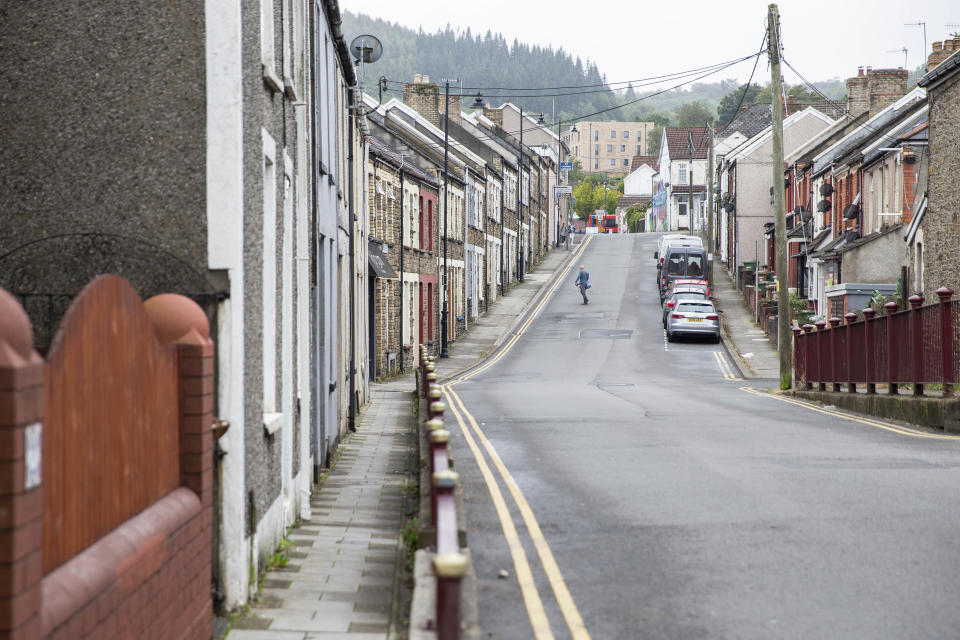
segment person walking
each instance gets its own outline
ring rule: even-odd
[[[589,299],[586,292],[591,286],[589,279],[589,272],[585,270],[585,266],[581,265],[579,268],[579,272],[574,284],[577,286],[583,299],[583,304],[585,305],[589,303]]]

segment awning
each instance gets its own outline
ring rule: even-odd
[[[381,249],[380,244],[371,240],[368,243],[368,261],[371,270],[376,277],[387,279],[397,279],[397,273],[389,263]]]

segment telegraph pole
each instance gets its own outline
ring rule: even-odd
[[[785,202],[783,146],[783,113],[781,72],[779,52],[779,16],[777,4],[770,4],[768,11],[768,48],[771,71],[772,133],[773,158],[772,156],[775,219],[778,322],[778,343],[780,359],[780,388],[784,390],[789,389],[792,383],[792,336],[790,328],[790,309],[789,305]]]
[[[517,193],[518,235],[518,280],[521,284],[524,281],[523,231],[522,226],[523,221],[522,206],[522,186],[524,153],[523,150],[523,108],[520,106],[520,117],[519,148],[520,152],[518,168]]]
[[[706,182],[707,190],[707,241],[708,253],[711,258],[711,269],[712,267],[712,255],[715,251],[714,234],[714,195],[713,182],[714,144],[713,129],[710,123],[707,123],[708,133],[708,158]]]
[[[448,192],[449,188],[448,173],[448,152],[449,98],[450,82],[446,79],[445,84],[444,138],[444,196],[443,209],[444,213],[443,238],[443,301],[441,317],[441,348],[440,357],[445,358],[449,357],[448,342],[448,274],[447,251],[448,216]],[[401,295],[402,293],[402,282],[401,284]]]

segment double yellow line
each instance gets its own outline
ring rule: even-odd
[[[719,367],[724,378],[728,380],[741,381],[744,379],[738,376],[737,376],[724,355],[718,351],[713,352],[713,353]]]
[[[849,414],[834,410],[809,402],[778,394],[770,393],[750,387],[740,387],[740,390],[753,395],[772,399],[836,418],[865,425],[901,435],[918,438],[941,440],[960,440],[960,436],[939,435],[887,422]]]
[[[590,636],[564,580],[560,569],[530,506],[515,480],[453,387],[493,366],[509,352],[544,307],[592,238],[588,237],[547,293],[516,332],[492,358],[442,387],[447,402],[473,455],[490,494],[496,512],[501,524],[512,559],[526,609],[536,640],[552,640],[554,636],[528,560],[518,532],[499,484],[487,461],[488,456],[519,511],[573,640],[590,640]]]

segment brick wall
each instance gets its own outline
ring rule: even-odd
[[[867,89],[867,80],[862,67],[858,71],[858,76],[846,79],[847,95],[847,108],[852,119],[869,109],[869,95]]]
[[[924,245],[924,267],[923,281],[924,291],[929,298],[938,287],[945,286],[960,292],[960,203],[960,190],[957,185],[956,176],[957,169],[960,165],[960,75],[956,74],[939,86],[931,88],[928,93],[930,109],[929,147],[930,159],[928,197],[928,206],[922,222]]]
[[[868,77],[867,89],[869,97],[869,114],[874,115],[906,94],[907,90],[908,73],[906,69],[875,69],[868,71]]]

